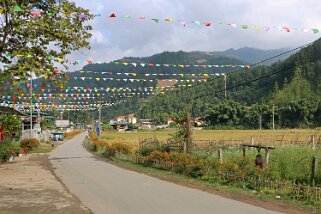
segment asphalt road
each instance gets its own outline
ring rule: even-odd
[[[96,159],[88,152],[84,149],[82,145],[85,135],[81,134],[70,140],[52,152],[49,157],[53,165],[55,173],[73,194],[77,196],[83,204],[95,213],[114,214],[208,214],[266,214],[277,213],[259,207],[228,199],[201,191],[181,186],[167,182],[142,174],[126,170]]]

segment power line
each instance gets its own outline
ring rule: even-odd
[[[277,58],[281,56],[286,55],[293,52],[301,49],[313,44],[315,41],[308,43],[295,48],[281,53],[263,60],[260,61],[249,65],[251,68],[256,67],[259,65],[269,61]],[[200,85],[205,85],[209,83],[219,79],[221,77],[218,77],[211,79],[206,82],[207,83],[202,83],[194,84],[193,86],[179,90],[173,91],[169,93],[176,93],[176,94],[183,91],[192,89]],[[226,74],[226,76],[228,76],[236,72],[240,72],[250,70],[247,68],[242,68]]]
[[[227,90],[229,90],[237,88],[241,86],[247,85],[247,84],[258,81],[267,77],[271,76],[288,71],[296,67],[298,65],[291,65],[293,66],[288,66],[287,68],[264,75],[261,76],[256,78],[249,81],[245,81],[245,82],[239,84],[235,84],[229,87],[227,87]],[[211,96],[211,95],[223,92],[225,92],[225,89],[222,89],[215,91],[208,94],[203,95],[191,98],[194,99],[198,99],[202,97]],[[304,65],[312,61],[311,57],[310,59],[306,60],[305,62],[300,64],[300,65]]]

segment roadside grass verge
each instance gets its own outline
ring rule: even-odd
[[[174,172],[150,167],[138,164],[132,163],[133,162],[111,157],[111,163],[119,167],[129,170],[144,174],[166,181],[180,185],[218,195],[224,197],[243,202],[268,209],[288,213],[321,213],[321,210],[317,209],[309,204],[305,204],[304,202],[299,202],[290,198],[275,199],[275,195],[267,194],[260,192],[254,191],[246,188],[242,188],[234,186],[228,185],[223,185],[220,183],[213,181],[205,181],[200,178],[197,179],[189,177],[183,174],[178,174]],[[103,155],[95,153],[97,155],[101,157],[105,157]]]
[[[30,151],[30,153],[47,153],[51,152],[54,148],[51,144],[44,143],[40,143],[39,146],[34,149],[35,150]]]

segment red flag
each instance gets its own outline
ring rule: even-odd
[[[115,13],[113,13],[108,17],[111,18],[116,18],[116,17]]]

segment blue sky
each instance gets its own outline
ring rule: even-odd
[[[321,2],[317,0],[259,0],[232,0],[150,0],[77,0],[78,5],[88,9],[94,14],[101,14],[101,17],[96,17],[92,23],[94,29],[91,41],[92,49],[74,53],[70,58],[84,60],[90,58],[94,60],[107,62],[127,56],[147,56],[164,51],[218,51],[232,48],[251,47],[265,49],[271,49],[289,47],[296,47],[315,40],[321,37],[321,32],[317,34],[304,32],[300,29],[321,28]],[[288,33],[283,32],[278,29],[272,29],[268,31],[251,29],[245,30],[239,28],[241,24],[252,25],[299,28],[299,30]],[[189,23],[193,21],[205,21],[230,23],[239,25],[238,27],[222,26],[200,27],[195,24]],[[176,21],[183,20],[189,24],[185,27],[177,22],[171,23],[162,22],[155,24],[150,18],[172,18]],[[120,18],[113,19],[106,18],[113,12]],[[146,20],[138,20],[138,16],[146,16]],[[132,19],[121,18],[126,15],[132,15]]]

